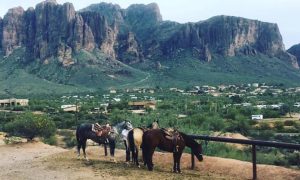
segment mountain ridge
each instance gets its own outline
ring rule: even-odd
[[[208,67],[216,69],[208,73],[207,83],[210,77],[212,82],[217,69],[223,69],[230,65],[234,66],[235,62],[227,59],[248,59],[253,59],[253,65],[262,66],[268,66],[267,70],[272,71],[268,64],[274,64],[274,70],[281,65],[287,78],[291,75],[300,77],[298,61],[294,54],[286,51],[282,41],[282,37],[277,24],[258,21],[239,17],[227,16],[217,16],[198,22],[181,24],[176,22],[163,20],[158,5],[154,3],[148,4],[134,4],[123,10],[119,5],[105,3],[93,4],[76,12],[72,3],[59,4],[54,0],[48,0],[40,3],[33,8],[25,10],[21,7],[12,8],[0,21],[0,50],[3,56],[1,62],[5,65],[8,59],[16,58],[15,63],[32,75],[47,79],[52,82],[79,87],[84,86],[94,89],[100,88],[108,88],[120,86],[145,79],[150,73],[154,75],[156,81],[149,83],[155,86],[155,82],[165,78],[155,76],[163,72],[171,77],[180,74],[185,78],[183,73],[173,71],[170,75],[169,69],[165,69],[160,64],[176,63],[173,66],[189,67],[189,58],[198,61]],[[230,64],[223,64],[217,59],[222,59]],[[252,67],[248,70],[254,72],[256,67]],[[204,69],[190,69],[196,72]],[[190,81],[197,84],[197,79]],[[178,63],[179,60],[187,63]],[[254,77],[254,73],[248,73]],[[172,79],[176,85],[176,79]],[[22,51],[17,52],[21,47]],[[194,72],[195,77],[199,76]],[[151,77],[146,79],[150,81]],[[274,59],[274,63],[270,60]]]

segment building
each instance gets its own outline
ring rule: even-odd
[[[156,109],[156,101],[141,101],[137,102],[129,102],[128,105],[132,108],[130,109],[137,110],[143,109],[150,108],[154,110]]]
[[[118,92],[114,89],[112,89],[108,92],[111,94],[116,94]]]
[[[0,105],[1,107],[5,107],[20,106],[28,106],[29,100],[27,99],[20,99],[12,98],[10,99],[4,99],[0,100]]]
[[[262,120],[263,119],[263,115],[252,115],[251,118],[253,120]]]
[[[79,112],[80,106],[75,107],[77,106],[72,104],[71,104],[69,105],[62,105],[61,108],[64,112],[77,112],[75,111]]]

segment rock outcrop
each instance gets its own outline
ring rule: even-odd
[[[178,48],[189,49],[196,49],[199,53],[200,59],[211,60],[211,54],[217,54],[225,56],[235,56],[239,54],[246,55],[255,55],[259,53],[275,56],[279,53],[285,51],[281,36],[277,25],[275,24],[268,23],[236,17],[222,16],[217,16],[202,22],[194,23],[189,23],[185,25],[177,32],[165,43],[164,52],[166,55],[175,52]]]
[[[298,63],[293,55],[289,54],[285,51],[280,32],[277,24],[268,23],[237,17],[223,16],[219,16],[195,23],[191,23],[181,24],[163,20],[158,6],[154,3],[146,5],[135,4],[130,6],[126,9],[122,9],[117,5],[103,3],[92,5],[77,12],[71,3],[59,4],[54,0],[47,0],[36,5],[35,9],[31,8],[26,11],[20,7],[10,9],[3,19],[0,18],[0,48],[5,56],[10,55],[17,47],[24,47],[26,51],[26,55],[27,59],[39,59],[43,62],[48,63],[50,59],[57,59],[64,66],[69,66],[75,63],[73,59],[74,54],[83,49],[91,52],[96,48],[112,58],[117,59],[126,63],[136,63],[142,61],[145,57],[150,59],[156,56],[176,56],[184,50],[190,51],[193,56],[205,61],[211,61],[216,56],[251,56],[259,54],[263,54],[284,59],[291,63],[294,67],[298,68]]]
[[[66,3],[62,5],[57,4],[56,1],[45,1],[37,5],[35,9],[32,8],[25,11],[20,7],[11,9],[8,12],[4,17],[2,31],[1,46],[5,56],[9,55],[12,51],[18,47],[23,46],[26,48],[26,52],[35,58],[44,61],[48,60],[51,57],[57,57],[62,64],[66,66],[73,63],[72,60],[72,53],[83,49],[91,51],[95,48],[98,48],[115,59],[115,52],[113,48],[116,37],[115,33],[116,29],[109,27],[104,17],[97,13],[85,12],[81,13],[77,13],[71,3]]]
[[[24,17],[24,9],[21,7],[16,7],[18,8],[9,9],[7,14],[5,15],[3,19],[2,38],[2,49],[5,55],[7,55],[11,54],[14,49],[21,46],[23,41],[24,41],[24,23],[23,25],[24,20],[23,15]]]
[[[297,44],[293,46],[286,51],[293,55],[297,58],[298,64],[300,64],[300,44]]]

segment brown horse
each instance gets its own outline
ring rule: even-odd
[[[143,157],[148,168],[148,170],[152,171],[153,169],[153,165],[152,158],[156,147],[164,151],[171,152],[173,152],[173,159],[174,163],[173,168],[173,172],[177,173],[181,173],[180,166],[180,161],[182,154],[183,151],[185,147],[186,146],[190,147],[192,151],[200,162],[201,161],[203,160],[202,152],[202,148],[201,144],[199,144],[193,139],[188,136],[182,132],[174,131],[170,133],[163,129],[152,129],[145,132],[144,131],[143,139],[143,143],[142,147],[143,153]]]
[[[143,133],[148,129],[144,128],[133,128],[128,134],[128,141],[129,145],[128,148],[129,152],[126,156],[126,161],[129,161],[130,159],[130,150],[132,155],[132,160],[139,168],[140,166],[138,160],[138,154],[141,147],[143,138]]]
[[[136,128],[134,128],[130,131],[129,132],[127,137],[129,145],[128,149],[128,153],[126,153],[126,161],[129,161],[130,159],[130,154],[129,150],[131,151],[132,155],[132,160],[139,168],[140,166],[138,160],[138,154],[143,142],[143,136],[144,132],[150,129],[158,129],[159,127],[158,120],[155,120],[145,128],[140,127]]]

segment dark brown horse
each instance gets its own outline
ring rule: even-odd
[[[199,145],[196,141],[185,134],[181,132],[175,131],[172,132],[172,134],[168,133],[166,130],[160,129],[152,129],[145,132],[144,131],[143,139],[143,143],[142,147],[143,153],[143,157],[148,168],[148,170],[152,171],[153,169],[153,165],[152,158],[156,147],[164,151],[171,152],[173,152],[173,159],[174,163],[173,168],[173,172],[179,173],[181,172],[180,167],[180,161],[182,154],[183,151],[185,147],[186,146],[190,147],[192,151],[200,162],[201,161],[203,160],[202,151],[202,147],[200,143]]]

